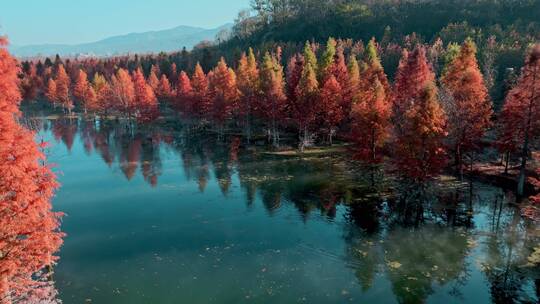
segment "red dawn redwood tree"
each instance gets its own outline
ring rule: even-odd
[[[435,76],[429,63],[426,56],[426,49],[422,46],[418,46],[410,53],[404,49],[396,75],[393,91],[392,114],[392,120],[394,124],[396,132],[401,132],[402,125],[405,123],[405,113],[409,110],[413,103],[424,90],[427,84],[434,83]]]
[[[353,106],[351,117],[351,140],[355,143],[356,157],[366,163],[371,164],[376,164],[380,162],[382,158],[382,150],[389,136],[391,108],[385,91],[383,86],[379,80],[375,78],[375,82],[372,85],[369,92]]]
[[[405,91],[407,88],[407,81],[406,76],[407,78],[406,72],[408,68],[409,50],[404,48],[401,53],[401,57],[398,64],[398,67],[395,73],[393,89],[393,94],[394,94],[392,102],[394,103],[398,103],[398,99],[402,99],[397,95],[401,92]]]
[[[267,125],[272,137],[272,143],[275,147],[279,145],[279,127],[278,120],[282,120],[285,119],[285,108],[286,104],[285,83],[283,68],[276,56],[267,52],[264,56],[260,74],[260,81],[262,93],[261,100],[258,111]]]
[[[58,100],[56,92],[57,91],[57,87],[56,82],[54,79],[50,78],[48,81],[47,86],[45,93],[46,98],[55,106]]]
[[[192,75],[191,84],[193,91],[192,108],[197,117],[202,118],[207,118],[211,109],[211,102],[209,94],[209,83],[207,75],[204,72],[200,64],[198,62],[195,67],[194,74]]]
[[[154,91],[155,92],[157,92],[159,87],[159,80],[156,74],[156,70],[153,65],[149,76],[148,77],[148,83],[150,86]]]
[[[463,167],[463,155],[466,153],[472,153],[478,149],[479,143],[491,123],[492,108],[491,103],[488,97],[488,92],[478,65],[476,57],[476,47],[472,40],[467,39],[462,46],[458,54],[445,69],[445,73],[441,80],[444,89],[447,93],[449,98],[445,108],[448,118],[449,141],[455,156],[455,163],[458,172],[462,175]],[[473,159],[471,154],[471,164]]]
[[[212,98],[212,107],[211,109],[213,121],[217,124],[220,135],[222,135],[225,124],[232,116],[237,106],[239,95],[236,79],[236,75],[232,69],[228,68],[224,58],[221,58],[210,79],[210,95]]]
[[[156,92],[157,96],[158,97],[162,99],[169,99],[171,98],[173,94],[170,82],[168,78],[165,74],[162,74],[160,78],[158,87]]]
[[[55,176],[48,166],[44,165],[45,157],[34,140],[34,134],[18,124],[17,119],[20,114],[18,109],[20,98],[17,75],[18,71],[17,62],[7,51],[5,39],[0,37],[0,172],[0,226],[0,303],[16,303],[23,302],[30,298],[39,298],[50,294],[52,286],[50,281],[51,269],[57,259],[53,254],[61,247],[63,234],[59,230],[59,219],[61,215],[52,211],[51,200],[58,185]]]
[[[179,75],[178,80],[176,87],[176,94],[175,107],[177,111],[183,112],[184,116],[192,118],[198,116],[195,108],[193,102],[193,94],[194,94],[189,77],[184,71],[181,71]]]
[[[111,105],[111,101],[113,101],[113,93],[112,89],[110,85],[105,78],[105,77],[98,73],[94,74],[93,82],[92,86],[95,93],[96,97],[95,103],[88,106],[91,111],[103,113],[106,116]]]
[[[87,74],[81,69],[79,69],[75,83],[73,87],[73,96],[78,100],[82,102],[84,99],[87,90],[89,85],[88,83]]]
[[[505,117],[503,128],[507,132],[512,133],[517,137],[514,139],[518,144],[521,151],[521,161],[517,192],[519,196],[523,196],[526,177],[526,169],[530,151],[530,147],[538,138],[540,134],[540,44],[536,44],[531,49],[527,57],[519,79],[517,85],[509,92],[501,114]]]
[[[292,103],[296,101],[296,89],[301,78],[304,65],[304,57],[300,54],[294,54],[289,60],[287,66],[287,76],[286,80],[287,88],[287,95],[289,103]]]
[[[296,124],[299,132],[299,147],[302,152],[311,139],[310,128],[317,118],[317,114],[319,98],[319,83],[317,79],[317,68],[318,70],[317,59],[310,44],[307,40],[302,55],[298,55],[289,62],[288,71],[289,88],[290,92],[289,103],[292,121]]]
[[[446,124],[446,120],[444,112],[438,101],[436,86],[432,83],[427,85],[415,99],[410,107],[404,114],[405,118],[402,131],[398,136],[395,143],[394,160],[398,171],[403,177],[416,183],[422,183],[439,174],[445,165],[446,157],[443,142],[446,133],[445,128]]]
[[[328,141],[331,146],[332,144],[333,135],[336,133],[337,129],[343,118],[342,105],[343,95],[341,86],[334,75],[330,75],[321,89],[319,107],[319,116],[323,128],[327,131]]]
[[[260,89],[259,72],[256,59],[253,50],[250,48],[247,56],[244,52],[239,61],[237,71],[237,81],[240,94],[239,114],[244,121],[246,128],[246,132],[248,143],[251,136],[251,128],[252,118],[260,93]]]
[[[523,109],[521,108],[520,104],[514,102],[512,103],[505,104],[497,119],[497,145],[499,152],[503,153],[504,166],[505,166],[504,174],[508,174],[510,158],[511,154],[518,152],[523,141],[524,135],[524,130],[520,128],[517,122],[523,119],[522,114]],[[511,96],[507,96],[507,100],[509,100]]]
[[[338,45],[336,52],[333,62],[329,69],[330,74],[333,75],[339,84],[342,90],[342,96],[340,104],[341,110],[344,116],[349,114],[351,109],[353,95],[348,92],[352,92],[353,90],[350,86],[350,81],[348,69],[345,59],[343,47]]]
[[[84,102],[85,112],[89,109],[93,109],[96,108],[97,99],[97,95],[95,92],[95,91],[91,85],[89,85],[87,90]]]
[[[365,51],[365,57],[366,69],[361,73],[360,90],[362,90],[362,86],[369,87],[374,80],[378,79],[386,92],[389,92],[389,84],[387,76],[385,73],[379,57],[376,44],[375,39],[371,39]]]
[[[55,83],[56,81],[56,96],[58,101],[61,106],[71,114],[73,107],[73,102],[70,93],[70,89],[71,81],[63,65],[61,64],[57,67]]]
[[[369,43],[365,51],[365,64],[359,76],[357,76],[357,67],[356,60],[352,59],[352,67],[350,75],[351,86],[356,85],[353,81],[358,83],[356,92],[353,97],[353,102],[351,114],[351,133],[353,141],[355,141],[359,156],[366,156],[365,160],[369,163],[376,163],[380,157],[379,152],[383,145],[387,135],[388,117],[392,111],[388,108],[389,85],[387,77],[384,71],[378,56],[375,40],[373,38]]]
[[[302,74],[295,92],[296,99],[293,104],[292,117],[296,124],[299,131],[300,143],[299,147],[302,152],[309,141],[311,137],[309,129],[316,119],[318,100],[319,102],[319,86],[313,65],[306,61],[303,68]]]
[[[158,108],[157,99],[155,95],[154,91],[150,85],[146,81],[143,74],[141,69],[137,69],[133,74],[133,81],[135,97],[135,106],[138,120],[142,122],[148,122],[153,120],[157,118],[158,112]]]
[[[111,81],[111,85],[113,94],[115,101],[115,108],[124,114],[127,114],[128,118],[132,118],[135,107],[135,92],[134,85],[132,79],[126,69],[120,68],[117,72],[115,76],[112,77]]]
[[[96,95],[88,80],[87,75],[81,68],[79,70],[76,81],[73,88],[73,95],[82,105],[85,111],[89,108],[89,104],[95,103]]]

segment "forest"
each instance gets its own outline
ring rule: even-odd
[[[489,93],[490,85],[478,64],[476,44],[468,38],[461,45],[453,43],[444,46],[439,39],[434,45],[415,44],[410,50],[404,47],[391,83],[380,61],[380,46],[373,38],[367,45],[329,38],[326,44],[321,45],[307,41],[302,52],[285,59],[281,47],[261,55],[252,49],[242,54],[234,68],[230,68],[223,57],[208,73],[198,63],[191,75],[171,64],[168,70],[161,69],[160,57],[154,58],[147,74],[142,70],[147,62],[126,57],[78,60],[62,59],[23,62],[22,95],[28,100],[44,100],[70,114],[74,108],[85,114],[105,118],[111,115],[148,124],[155,122],[164,114],[176,113],[195,128],[209,128],[222,137],[227,131],[242,130],[248,144],[253,136],[266,136],[271,146],[279,147],[281,135],[296,134],[298,150],[315,145],[331,145],[336,138],[351,144],[358,159],[367,164],[374,165],[389,157],[399,173],[417,182],[422,182],[438,175],[444,168],[451,167],[462,177],[465,166],[470,166],[486,147],[496,149],[503,157],[506,173],[513,162],[520,160],[518,193],[524,194],[530,152],[535,146],[538,132],[537,75],[540,46],[530,46],[522,71],[506,81],[506,100],[498,112]]]
[[[154,54],[137,54],[109,57],[13,58],[6,49],[7,39],[0,39],[0,160],[0,199],[0,227],[11,227],[0,231],[0,304],[3,296],[13,302],[20,298],[51,296],[50,278],[64,234],[59,229],[62,213],[52,211],[51,199],[59,185],[45,155],[47,143],[34,143],[34,134],[23,126],[19,106],[57,111],[70,121],[83,116],[89,124],[87,138],[111,165],[113,157],[107,160],[108,146],[94,128],[108,121],[125,122],[127,134],[137,137],[134,153],[125,153],[117,158],[138,159],[145,138],[135,136],[138,130],[155,130],[172,121],[194,133],[203,132],[221,142],[234,138],[231,150],[260,145],[273,152],[303,155],[313,150],[340,147],[349,153],[357,165],[372,172],[370,183],[375,184],[374,172],[388,174],[405,183],[425,189],[444,174],[452,174],[460,180],[496,169],[495,179],[503,180],[519,199],[529,202],[521,211],[521,215],[535,222],[540,219],[540,168],[538,164],[540,129],[540,27],[538,19],[540,1],[442,0],[379,1],[363,0],[253,0],[251,10],[241,12],[227,38],[214,43],[202,42],[192,50]],[[147,162],[141,162],[144,179],[154,187],[157,183],[157,175]],[[135,167],[125,167],[121,170],[129,180],[134,175]],[[207,172],[199,187],[205,188]],[[229,184],[219,184],[223,193]],[[58,138],[67,135],[58,130]]]

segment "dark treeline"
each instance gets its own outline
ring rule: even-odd
[[[251,10],[245,10],[239,14],[229,40],[210,51],[204,49],[196,52],[201,55],[216,52],[218,56],[238,53],[249,46],[256,47],[264,50],[273,48],[277,44],[287,44],[288,48],[295,46],[297,52],[302,46],[302,42],[306,40],[324,43],[329,36],[347,39],[367,41],[373,37],[380,41],[382,49],[392,50],[398,45],[405,45],[416,42],[435,43],[439,38],[445,43],[460,43],[468,37],[472,37],[479,49],[480,64],[484,74],[492,74],[494,85],[489,92],[498,106],[504,97],[505,78],[509,68],[517,70],[521,67],[527,45],[540,39],[540,1],[534,0],[518,1],[470,0],[386,0],[382,1],[360,0],[253,0]],[[383,67],[392,76],[396,66],[396,60],[390,51],[388,55],[383,51],[381,55]]]
[[[513,30],[522,34],[538,35],[538,16],[540,9],[540,1],[524,0],[520,1],[510,0],[497,1],[491,0],[387,0],[380,1],[367,0],[252,0],[252,11],[244,11],[239,15],[233,34],[235,38],[248,40],[252,44],[270,40],[281,41],[301,41],[307,39],[323,40],[329,36],[367,40],[374,36],[379,38],[389,34],[386,38],[392,42],[397,42],[405,36],[415,32],[426,41],[433,41],[439,37],[448,41],[462,40],[471,34],[487,37],[494,34],[498,40],[509,42],[514,40],[510,34]]]

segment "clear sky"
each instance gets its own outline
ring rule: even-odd
[[[197,26],[207,28],[213,28],[233,21],[240,10],[249,7],[250,0],[2,0],[0,11],[0,33],[9,36],[10,43],[21,46],[31,44],[58,43],[75,44],[85,42],[90,42],[116,35],[172,28],[181,25]]]

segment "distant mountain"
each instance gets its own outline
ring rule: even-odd
[[[17,46],[10,47],[10,51],[15,55],[20,57],[41,56],[48,56],[58,54],[65,56],[72,55],[89,55],[104,56],[117,55],[129,53],[146,53],[178,50],[185,46],[189,50],[198,43],[207,40],[213,41],[218,33],[222,31],[231,29],[232,24],[227,24],[216,28],[208,29],[186,26],[179,26],[171,29],[138,33],[132,33],[124,35],[110,37],[96,42],[72,45],[62,44],[52,44]]]

